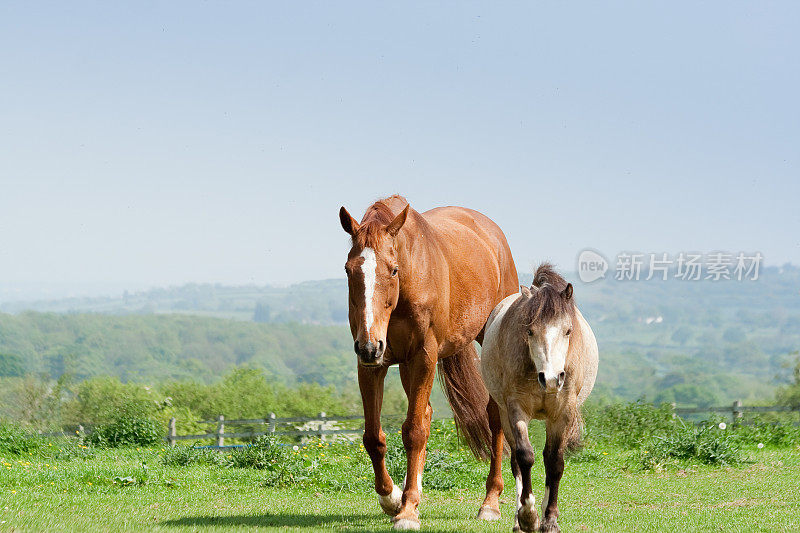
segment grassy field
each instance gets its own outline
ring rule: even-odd
[[[295,450],[285,447],[301,467],[284,486],[271,486],[269,471],[226,464],[227,452],[211,462],[174,466],[176,452],[164,448],[86,449],[73,444],[70,453],[32,453],[26,456],[0,455],[0,531],[233,531],[246,529],[316,531],[387,531],[391,522],[381,513],[371,486],[371,470],[361,444],[329,444],[314,442]],[[596,444],[568,460],[562,484],[559,522],[563,531],[800,531],[800,446],[752,448],[743,450],[748,460],[738,467],[680,464],[658,471],[635,468],[637,451]],[[480,503],[486,466],[474,462],[449,436],[431,440],[435,445],[451,439],[439,449],[430,447],[421,514],[423,531],[510,531],[513,523],[513,482],[507,467],[501,522],[483,524],[473,519]],[[403,467],[397,435],[391,435],[389,463],[396,481]],[[540,460],[534,470],[534,488],[539,499],[543,491],[543,468]]]

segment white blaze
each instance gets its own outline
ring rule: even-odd
[[[545,380],[555,379],[564,368],[565,360],[565,354],[562,350],[563,346],[563,337],[560,326],[548,326],[545,331],[545,359],[541,368],[545,375]]]
[[[554,345],[560,331],[560,328],[557,326],[550,326],[546,328],[545,335],[545,340],[547,348],[547,352],[548,356],[552,356],[554,351]]]
[[[364,276],[365,292],[365,324],[368,341],[370,338],[370,332],[374,319],[373,300],[377,271],[377,263],[375,253],[372,248],[365,247],[360,255],[365,260],[361,266],[362,272]]]

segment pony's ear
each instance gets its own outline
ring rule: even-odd
[[[520,292],[525,298],[529,298],[533,296],[532,295],[531,290],[527,287],[521,284],[520,288]]]
[[[340,222],[344,231],[351,235],[351,236],[355,236],[355,234],[360,227],[358,223],[349,213],[343,205],[340,209],[339,214]]]
[[[564,290],[561,292],[561,296],[566,300],[570,300],[572,298],[573,294],[573,287],[571,283],[568,283]]]
[[[385,228],[387,232],[391,237],[395,237],[398,233],[404,224],[406,220],[409,208],[409,204],[407,204],[405,208],[395,218],[392,222],[388,224]]]

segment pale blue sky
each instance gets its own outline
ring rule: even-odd
[[[506,232],[520,270],[546,258],[571,271],[578,251],[589,246],[610,256],[622,250],[675,253],[685,250],[762,251],[766,264],[800,263],[800,103],[800,6],[794,2],[532,3],[173,2],[1,3],[0,14],[0,281],[117,282],[157,285],[187,282],[276,283],[341,276],[348,244],[336,214],[343,203],[358,219],[371,200],[399,191],[419,210],[447,204],[474,207],[495,219]]]

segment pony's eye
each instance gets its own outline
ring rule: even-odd
[[[569,336],[571,334],[572,330],[570,327],[565,333],[565,336]]]
[[[392,277],[396,276],[398,272],[398,267],[394,267],[391,274]]]
[[[527,333],[528,337],[529,337],[533,336],[533,332],[532,330],[528,330]]]

